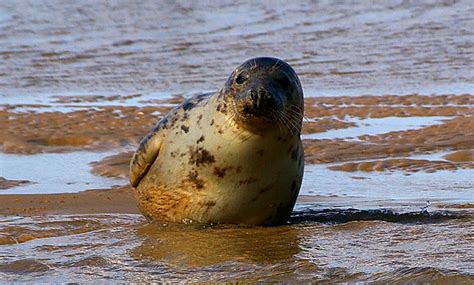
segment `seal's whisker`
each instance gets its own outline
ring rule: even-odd
[[[281,117],[287,122],[288,126],[288,130],[289,129],[291,134],[297,133],[298,130],[297,129],[293,124],[291,120],[288,118],[284,116],[285,117]]]
[[[291,109],[288,109],[287,111],[289,115],[291,115],[295,118],[293,119],[302,120],[303,118],[303,117],[301,113]]]
[[[281,116],[281,117],[286,124],[287,124],[287,129],[288,127],[289,131],[290,129],[292,134],[298,131],[298,127],[295,124],[293,120],[292,121],[290,117],[288,117],[286,113],[282,113]]]
[[[233,130],[232,134],[231,141],[239,140],[243,140],[244,141],[248,139],[250,135],[241,128],[234,127],[238,124],[236,120],[236,113],[235,111],[231,111],[224,121],[224,125],[229,125],[232,130]],[[235,108],[234,104],[230,104],[231,108]]]
[[[290,117],[294,120],[299,122],[303,120],[302,119],[301,113],[298,113],[292,110],[288,109],[289,110],[286,110],[285,114],[289,117]]]
[[[231,112],[230,110],[228,117],[227,115],[225,119],[224,120],[224,125],[228,125],[233,126],[233,125],[235,122],[235,116],[234,114],[235,112],[231,110],[234,109],[234,106],[230,105]]]
[[[270,73],[273,73],[275,70],[276,65],[278,65],[278,59],[273,66],[272,65]]]
[[[231,114],[231,115],[227,117],[224,121],[224,125],[228,125],[231,128],[235,130],[236,128],[234,127],[236,123],[235,119],[235,115],[233,114]],[[239,132],[241,132],[240,130],[239,128]]]
[[[303,113],[303,108],[300,107],[296,105],[290,105],[289,107],[288,105],[288,110],[289,110],[299,113]]]
[[[294,127],[295,125],[295,129],[298,133],[301,129],[302,125],[301,114],[297,114],[296,117],[290,113],[285,113],[285,114],[289,119],[291,123],[292,123]]]
[[[303,111],[303,107],[302,106],[294,105],[290,105],[289,107],[297,110],[302,112]]]
[[[295,113],[302,114],[304,117],[303,112],[304,114],[303,108],[295,105],[290,105],[288,108],[288,110],[291,110],[293,112],[297,112]]]
[[[292,116],[295,120],[300,121],[306,118],[303,116],[302,116],[301,112],[296,111],[291,109],[286,110],[288,111],[289,115],[293,115]],[[307,119],[306,121],[308,121]]]
[[[283,127],[286,131],[287,134],[293,134],[294,130],[292,129],[294,128],[292,124],[289,121],[287,117],[285,117],[284,113],[280,112],[279,111],[278,115],[280,119],[281,123]]]
[[[284,122],[282,118],[280,113],[279,112],[275,112],[275,117],[277,120],[279,128],[281,133],[287,133],[285,134],[291,133],[291,132]]]
[[[282,133],[284,129],[282,129],[282,127],[280,119],[277,113],[276,113],[272,111],[272,117],[276,122],[279,129],[280,133]]]
[[[277,59],[275,64],[272,66],[270,74],[271,73],[272,73],[277,70],[281,67],[283,66],[284,62],[278,59]]]
[[[297,124],[294,120],[287,116],[284,116],[291,126],[292,134],[298,133],[300,130],[300,129]]]

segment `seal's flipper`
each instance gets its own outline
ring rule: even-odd
[[[159,153],[161,145],[163,140],[161,132],[152,132],[145,136],[141,141],[139,146],[137,150],[134,154],[130,164],[129,177],[130,182],[132,187],[136,187],[144,176],[145,176],[149,169],[151,167]]]

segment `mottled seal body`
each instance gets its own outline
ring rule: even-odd
[[[265,225],[281,224],[287,221],[294,206],[302,181],[304,164],[302,144],[300,138],[300,132],[303,114],[303,97],[300,82],[292,68],[281,60],[270,58],[257,58],[245,62],[234,71],[223,88],[215,93],[199,95],[185,101],[162,119],[151,133],[143,139],[131,162],[130,177],[131,184],[136,188],[138,205],[143,214],[149,219],[168,222],[229,223]]]

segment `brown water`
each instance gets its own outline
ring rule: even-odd
[[[132,281],[319,281],[344,282],[350,281],[407,282],[422,282],[472,284],[473,252],[472,245],[474,224],[472,218],[464,218],[442,213],[428,215],[416,214],[411,218],[382,212],[363,212],[356,216],[353,212],[348,220],[340,219],[344,211],[328,212],[301,210],[293,218],[294,225],[263,228],[258,227],[240,228],[221,226],[208,227],[192,226],[164,226],[145,223],[141,216],[126,215],[57,216],[25,218],[3,218],[0,231],[10,233],[0,240],[0,278],[5,281],[25,281],[46,282],[127,280]],[[373,218],[399,220],[395,222],[380,221]],[[366,217],[369,221],[357,221]]]
[[[302,80],[306,96],[351,96],[397,94],[474,94],[474,1],[431,1],[376,3],[336,3],[332,1],[251,3],[247,1],[216,2],[120,1],[104,3],[81,1],[0,1],[0,101],[2,109],[17,112],[25,124],[39,125],[52,136],[65,131],[59,127],[74,111],[87,110],[89,115],[75,113],[76,122],[88,117],[100,120],[101,128],[94,133],[91,126],[100,122],[85,120],[89,136],[96,140],[114,132],[106,126],[113,121],[119,135],[125,128],[119,119],[136,116],[156,100],[176,95],[218,89],[236,65],[253,56],[266,55],[281,57],[293,65]],[[334,161],[353,161],[336,153],[326,165],[317,151],[312,153],[313,164],[307,165],[300,199],[289,225],[275,228],[215,226],[186,226],[149,224],[139,215],[113,214],[35,216],[29,217],[0,216],[0,281],[52,282],[123,281],[316,281],[349,282],[366,281],[403,283],[414,282],[474,284],[474,189],[472,159],[462,165],[465,169],[413,173],[397,169],[391,172],[335,172]],[[34,155],[0,154],[1,176],[14,180],[34,182],[1,191],[10,194],[75,192],[91,188],[107,188],[125,181],[91,176],[89,162],[125,150],[115,140],[106,152],[72,152],[60,139],[37,148],[17,151],[21,153],[54,152]],[[362,135],[374,135],[435,125],[456,115],[472,117],[472,99],[449,103],[442,100],[434,107],[457,107],[454,113],[434,115],[433,102],[420,103],[414,115],[403,118],[385,116],[380,119],[347,117],[339,123],[357,127],[303,135],[305,139],[322,140],[316,144],[351,143]],[[320,117],[317,113],[332,108],[329,103],[319,102],[309,119],[320,118],[332,119],[347,111],[342,109],[348,99],[326,115]],[[434,153],[417,153],[417,159],[447,163],[442,157],[450,152],[449,145],[443,148],[433,148]],[[132,149],[138,128],[128,132],[126,150]],[[463,149],[474,149],[474,142],[461,138]],[[422,150],[424,140],[404,140]],[[47,117],[29,113],[60,111],[69,114],[52,113]],[[395,102],[385,108],[393,111],[406,103]],[[360,100],[370,115],[370,100]],[[421,210],[428,199],[432,203],[427,212]],[[14,146],[20,145],[20,136],[12,136]],[[454,137],[471,135],[468,128]],[[364,157],[352,155],[357,163],[364,162]],[[373,146],[378,142],[374,138],[365,142]],[[6,113],[4,120],[12,120],[12,113]],[[68,130],[75,134],[73,123]],[[149,116],[158,110],[144,112]],[[445,142],[433,140],[436,146]]]

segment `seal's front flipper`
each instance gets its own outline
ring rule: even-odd
[[[136,187],[152,165],[157,157],[158,156],[163,139],[161,133],[162,132],[152,132],[145,136],[141,141],[139,146],[137,150],[134,154],[130,164],[129,177],[130,182],[132,187]]]

